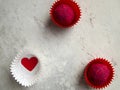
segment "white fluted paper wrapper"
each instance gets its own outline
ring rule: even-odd
[[[34,53],[28,50],[22,50],[15,58],[12,62],[12,64],[10,66],[10,70],[12,75],[18,83],[22,85],[23,86],[28,87],[36,83],[38,80],[40,73],[40,62],[38,57],[37,56],[36,57]],[[38,59],[38,62],[34,69],[31,71],[27,70],[21,63],[21,61],[23,57],[28,57],[26,58],[35,57]]]

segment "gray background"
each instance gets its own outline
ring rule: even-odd
[[[115,77],[111,85],[104,90],[118,90],[120,87],[120,76],[119,78],[120,72],[120,46],[119,48],[120,40],[120,0],[76,0],[80,6],[82,10],[82,16],[79,23],[73,27],[63,30],[58,27],[51,22],[49,18],[49,10],[54,0],[0,0],[0,90],[93,90],[86,85],[83,79],[83,71],[88,62],[92,59],[98,57],[102,57],[107,59],[112,62],[115,69]],[[42,74],[37,84],[36,84],[31,87],[27,88],[23,87],[17,83],[12,77],[10,73],[9,68],[10,64],[18,52],[22,49],[28,47],[33,50],[37,50],[37,54],[41,57],[41,66]]]

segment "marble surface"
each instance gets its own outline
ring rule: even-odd
[[[108,87],[103,90],[118,90],[120,87],[120,45],[119,47],[120,41],[120,0],[76,0],[80,6],[82,10],[82,16],[80,21],[78,24],[71,28],[66,29],[62,29],[53,24],[50,19],[49,14],[49,10],[54,0],[0,0],[0,90],[92,90],[92,88],[88,87],[84,81],[83,76],[83,71],[88,62],[92,59],[98,57],[102,57],[107,59],[112,62],[115,69],[115,76],[112,84]],[[12,77],[10,73],[9,67],[12,61],[18,52],[23,49],[28,47],[32,50],[36,51],[36,53],[41,59],[41,66],[42,74],[37,84],[27,88],[20,85],[15,81]]]

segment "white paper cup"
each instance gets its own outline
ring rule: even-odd
[[[12,75],[18,83],[22,85],[23,86],[28,87],[36,83],[38,80],[40,73],[40,63],[39,59],[35,54],[28,50],[24,50],[20,52],[15,58],[12,62],[12,64],[10,66],[10,70]],[[34,66],[34,68],[30,69],[31,68],[27,68],[30,66],[31,67],[30,65]],[[29,60],[23,60],[23,58],[27,58]],[[37,58],[33,60],[34,59],[31,57]],[[32,61],[32,62],[30,61],[31,59]],[[32,65],[33,64],[34,62],[34,65]],[[23,65],[24,64],[26,65]]]

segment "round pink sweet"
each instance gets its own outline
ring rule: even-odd
[[[75,15],[73,10],[69,5],[65,4],[61,4],[57,6],[54,11],[53,14],[55,21],[59,24],[66,26],[73,24],[74,19]]]
[[[101,85],[105,84],[108,80],[110,75],[110,71],[108,67],[106,65],[102,64],[95,64],[91,65],[88,69],[87,75],[89,80],[89,81],[95,85]]]

